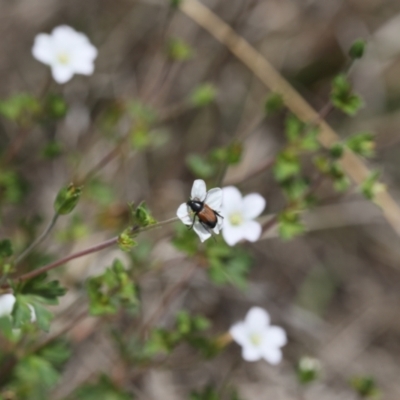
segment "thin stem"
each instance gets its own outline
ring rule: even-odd
[[[30,279],[64,264],[74,259],[94,253],[116,244],[118,241],[119,236],[116,236],[101,243],[93,246],[81,251],[62,258],[58,260],[30,272],[22,275],[16,278],[16,281],[24,281]],[[179,220],[179,217],[175,217],[143,228],[135,227],[132,228],[132,233],[139,233],[161,227],[175,221]]]
[[[39,237],[35,240],[33,241],[31,245],[27,248],[17,257],[15,261],[15,265],[16,265],[22,261],[31,251],[41,243],[43,242],[55,225],[58,219],[59,215],[58,213],[55,213],[52,218],[49,224]]]

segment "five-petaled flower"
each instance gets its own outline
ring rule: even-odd
[[[211,230],[217,235],[222,228],[223,222],[223,218],[217,215],[221,213],[222,199],[222,189],[218,188],[214,188],[206,192],[206,185],[204,181],[200,179],[194,181],[191,192],[191,200],[196,202],[199,204],[204,203],[204,207],[208,207],[209,216],[215,217],[215,227],[209,227],[206,223],[202,222],[192,209],[189,206],[187,202],[180,205],[177,211],[177,215],[185,225],[193,226],[194,231],[198,234],[199,238],[203,242],[212,236]]]
[[[253,219],[259,216],[264,210],[266,203],[265,199],[260,195],[256,193],[249,194],[243,197],[238,189],[233,186],[222,188],[223,192],[223,214],[225,218],[222,233],[225,240],[228,245],[233,246],[241,240],[244,239],[253,242],[258,240],[262,231],[261,225]]]
[[[242,346],[242,356],[247,361],[257,361],[262,358],[274,365],[279,363],[282,358],[282,353],[280,348],[287,343],[286,333],[282,328],[270,325],[270,318],[268,313],[263,309],[259,307],[252,307],[248,312],[244,321],[237,323],[230,328],[229,332],[235,342]]]
[[[32,50],[33,56],[41,62],[51,67],[52,74],[55,81],[61,84],[65,83],[71,79],[74,74],[92,75],[94,68],[94,61],[97,55],[97,50],[90,42],[87,36],[66,25],[62,25],[53,29],[52,34],[47,34],[41,33],[36,36]]]

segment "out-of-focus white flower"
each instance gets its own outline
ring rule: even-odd
[[[233,186],[229,186],[222,189],[223,191],[223,201],[222,210],[224,217],[224,222],[222,234],[227,244],[232,246],[239,242],[240,240],[245,239],[252,242],[257,241],[261,235],[262,229],[260,224],[253,219],[257,217],[262,213],[265,207],[266,203],[265,199],[260,195],[256,193],[249,194],[243,197],[238,189]]]
[[[287,343],[286,333],[282,328],[270,325],[270,318],[268,313],[263,309],[259,307],[252,307],[248,312],[244,321],[237,323],[230,328],[230,334],[235,342],[242,346],[242,356],[247,361],[257,361],[263,358],[269,363],[274,365],[279,363],[282,358],[282,353],[280,348]]]
[[[0,295],[0,317],[9,316],[11,315],[16,299],[14,295],[12,294],[2,294],[4,295]]]
[[[12,294],[3,294],[5,295],[0,295],[0,317],[9,316],[11,316],[15,302],[16,302],[16,297]],[[32,323],[36,321],[36,314],[34,309],[32,305],[28,304],[28,306],[31,312],[31,321]]]
[[[223,222],[223,218],[216,215],[214,216],[217,220],[214,228],[210,228],[205,224],[200,222],[199,218],[194,216],[194,212],[188,203],[193,200],[198,204],[202,203],[213,211],[221,214],[222,198],[222,189],[218,188],[213,188],[207,192],[205,182],[200,179],[194,181],[191,192],[191,200],[188,202],[180,205],[177,211],[177,215],[185,225],[193,225],[193,218],[195,218],[193,228],[198,235],[201,241],[203,242],[212,236],[211,230],[218,235],[222,228]]]
[[[76,74],[91,75],[94,70],[94,61],[97,55],[97,50],[90,42],[87,36],[66,25],[62,25],[53,29],[52,34],[47,34],[41,33],[36,36],[32,50],[33,56],[39,61],[51,67],[52,74],[55,81],[61,84],[68,81]]]

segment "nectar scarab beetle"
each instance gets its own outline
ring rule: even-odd
[[[215,228],[218,222],[218,217],[223,218],[223,216],[216,211],[210,208],[205,202],[206,199],[203,201],[196,199],[192,199],[187,202],[187,206],[190,207],[194,214],[192,224],[189,229],[192,229],[195,222],[195,218],[197,217],[201,225],[208,231],[211,229]]]

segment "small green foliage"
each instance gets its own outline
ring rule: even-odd
[[[273,171],[275,179],[279,182],[282,182],[299,174],[301,169],[300,161],[298,155],[294,152],[287,149],[281,152],[277,157],[274,164]]]
[[[8,239],[4,239],[0,241],[0,259],[2,259],[7,258],[13,255],[13,250],[11,241]]]
[[[278,93],[272,92],[274,93],[270,93],[265,101],[264,109],[267,116],[271,115],[281,110],[283,110],[282,109],[284,105],[284,101],[282,95]]]
[[[336,159],[340,159],[343,156],[344,152],[344,145],[340,143],[336,143],[330,147],[329,152],[332,158]],[[321,164],[322,168],[321,167],[322,171],[324,169],[323,165],[324,164]],[[327,171],[329,170],[329,166],[328,169],[325,169]]]
[[[68,107],[64,99],[61,95],[52,93],[48,95],[45,100],[44,105],[44,110],[45,116],[54,119],[59,119],[64,118],[68,110]]]
[[[334,106],[347,114],[351,116],[355,115],[363,105],[363,102],[360,96],[354,93],[350,84],[347,78],[344,74],[339,75],[333,80],[331,96],[331,100]]]
[[[196,107],[203,107],[207,106],[212,103],[215,100],[217,93],[216,89],[213,84],[207,83],[200,85],[196,87],[190,95],[190,102]]]
[[[176,8],[178,8],[182,2],[184,0],[170,0],[170,3],[171,7]]]
[[[346,140],[346,146],[350,149],[355,153],[368,158],[373,157],[375,154],[374,149],[375,151],[375,146],[374,137],[372,133],[366,132],[362,132],[352,136]]]
[[[15,171],[5,170],[0,170],[0,200],[10,204],[16,204],[21,202],[24,198],[27,193],[28,188],[26,183]]]
[[[374,378],[369,376],[361,376],[357,377],[353,377],[350,382],[352,387],[359,396],[366,399],[376,399],[380,397],[381,393],[375,382]]]
[[[208,242],[206,249],[206,257],[209,263],[208,273],[211,280],[218,285],[231,284],[243,290],[246,286],[247,280],[247,276],[253,262],[252,258],[245,250],[238,247],[233,247],[233,248],[222,242]]]
[[[26,295],[33,295],[41,298],[41,302],[51,305],[58,305],[58,297],[65,295],[66,289],[59,285],[59,281],[55,280],[51,281],[47,281],[47,275],[48,274],[44,273],[25,282],[20,288],[19,293]]]
[[[295,177],[287,180],[281,184],[283,190],[289,201],[294,202],[300,202],[299,206],[306,199],[304,199],[310,187],[309,182],[307,179],[300,177]]]
[[[375,199],[376,194],[377,194],[385,190],[386,190],[385,185],[379,182],[380,172],[381,171],[373,171],[368,177],[368,178],[364,180],[360,186],[360,189],[363,195],[369,200],[370,200],[374,201]]]
[[[353,42],[352,46],[350,47],[349,54],[352,59],[357,59],[361,58],[364,54],[366,44],[365,40],[361,39],[357,39],[357,40]]]
[[[238,164],[241,160],[243,151],[243,144],[237,141],[235,141],[225,147],[215,148],[210,154],[210,160],[215,162],[224,163],[230,165],[234,165]]]
[[[198,237],[193,230],[189,230],[188,227],[180,223],[176,225],[176,233],[171,243],[179,250],[185,253],[190,256],[194,255],[198,252],[199,242]]]
[[[298,381],[302,384],[307,384],[313,382],[319,378],[321,367],[320,363],[317,359],[309,357],[302,357],[297,365],[297,369],[296,369]]]
[[[95,383],[89,383],[84,385],[76,390],[74,394],[67,399],[74,400],[100,400],[98,399],[107,400],[132,400],[132,395],[121,389],[111,381],[111,379],[105,375],[102,375],[99,380]]]
[[[59,380],[59,375],[50,362],[36,355],[31,355],[21,360],[17,365],[14,372],[14,378],[11,384],[11,388],[15,393],[17,399],[32,400],[37,400],[47,398],[47,395]]]
[[[167,54],[170,59],[174,61],[186,61],[192,58],[193,56],[193,51],[191,47],[182,39],[178,38],[170,38],[167,45]]]
[[[41,152],[41,156],[46,159],[53,159],[61,155],[63,151],[63,146],[61,142],[55,141],[51,141],[45,145]]]
[[[55,200],[54,205],[55,212],[61,215],[65,215],[71,213],[77,205],[81,195],[82,191],[82,186],[76,186],[71,183],[70,185],[62,188],[58,193]]]
[[[190,400],[220,400],[220,396],[218,395],[218,391],[211,386],[207,386],[203,389],[198,391],[192,391],[190,395]]]
[[[197,154],[189,154],[186,158],[186,163],[188,167],[191,171],[196,177],[206,179],[212,177],[216,172],[216,167],[214,164],[203,157]]]
[[[134,246],[135,247],[137,245],[136,241],[133,239],[135,239],[137,235],[132,229],[133,228],[127,228],[119,235],[118,240],[118,245],[121,250],[126,252],[130,252]]]
[[[156,224],[157,222],[153,217],[150,212],[145,202],[141,202],[136,209],[135,214],[135,223],[141,227],[145,227],[151,225]]]
[[[113,203],[116,198],[115,194],[110,185],[100,180],[101,179],[93,178],[85,187],[85,193],[90,199],[103,206],[107,206]]]
[[[0,115],[2,115],[6,118],[23,124],[31,121],[31,119],[39,114],[41,109],[39,102],[36,98],[29,94],[24,93],[20,93],[13,96],[6,100],[0,102]]]
[[[71,355],[71,351],[68,343],[64,340],[59,339],[53,341],[41,349],[37,354],[37,355],[51,363],[54,366],[58,367],[65,363],[69,359]]]
[[[304,225],[301,221],[299,211],[287,210],[280,213],[278,217],[278,221],[279,233],[280,237],[285,240],[289,240],[295,237],[304,233],[305,229]]]
[[[126,308],[131,311],[136,311],[139,302],[138,300],[136,286],[131,280],[127,272],[121,262],[117,258],[113,263],[111,267],[107,268],[104,274],[89,279],[86,285],[89,297],[89,301],[90,313],[93,315],[98,315],[115,314],[121,307]]]
[[[346,175],[343,169],[339,163],[337,162],[333,162],[330,167],[330,169],[329,174],[333,181],[334,188],[339,192],[343,192],[346,191],[349,187],[351,183],[349,179]]]
[[[298,140],[303,133],[306,127],[307,126],[294,115],[293,114],[289,114],[285,121],[285,134],[289,142],[294,142]]]

